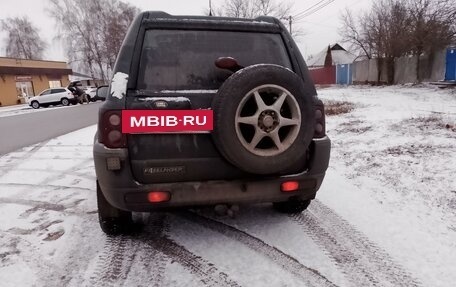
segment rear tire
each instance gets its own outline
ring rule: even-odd
[[[39,102],[35,101],[34,100],[31,104],[32,108],[36,109],[40,108],[40,106]]]
[[[135,230],[134,225],[132,218],[132,212],[121,210],[111,205],[106,199],[97,180],[97,199],[99,222],[102,231],[108,235],[128,234]]]
[[[275,210],[281,213],[290,214],[297,214],[303,212],[308,207],[311,202],[311,200],[309,199],[305,200],[298,198],[292,198],[287,201],[283,202],[277,202],[273,203],[273,206]]]
[[[61,104],[64,106],[68,106],[69,104],[69,100],[66,98],[62,98],[61,100]]]

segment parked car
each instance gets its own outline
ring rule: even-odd
[[[85,87],[84,90],[86,94],[89,101],[89,102],[92,101],[96,94],[97,87]]]
[[[109,86],[101,86],[97,88],[90,88],[85,92],[88,93],[88,97],[89,101],[95,102],[100,100],[101,101],[105,101],[109,88]]]
[[[153,212],[164,208],[222,204],[228,206],[250,203],[273,203],[273,207],[283,213],[301,213],[315,197],[327,170],[330,152],[330,141],[325,132],[324,104],[319,100],[305,63],[294,41],[279,19],[271,17],[259,17],[253,20],[233,18],[173,16],[163,12],[143,12],[135,18],[120,49],[105,104],[100,107],[98,126],[93,148],[96,175],[99,224],[106,234],[126,233],[133,229],[132,212]]]
[[[38,95],[33,97],[27,98],[27,104],[28,104],[35,109],[42,107],[47,107],[50,105],[56,105],[60,104],[66,106],[77,103],[77,98],[67,88],[59,87],[57,88],[53,88],[47,89],[43,91]]]

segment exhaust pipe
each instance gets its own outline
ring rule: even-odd
[[[215,213],[219,216],[229,216],[230,218],[234,218],[239,211],[239,206],[237,205],[219,204],[214,207],[214,209]]]

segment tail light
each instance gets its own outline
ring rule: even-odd
[[[125,148],[127,145],[126,135],[122,133],[121,128],[121,111],[115,110],[109,110],[102,113],[99,122],[99,133],[100,131],[99,139],[100,143],[103,143],[106,147],[111,148]]]
[[[171,196],[169,192],[163,191],[153,191],[148,193],[148,201],[152,203],[157,203],[169,201]]]
[[[284,192],[293,192],[298,190],[299,188],[299,182],[295,181],[286,181],[288,182],[283,182],[281,185],[281,191]]]
[[[324,109],[324,105],[322,101],[320,100],[319,99],[315,107],[315,121],[314,134],[314,138],[321,138],[325,136],[326,135],[325,116]]]

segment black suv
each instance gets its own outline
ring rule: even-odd
[[[325,132],[324,106],[318,98],[304,61],[295,43],[281,22],[274,17],[260,17],[253,19],[187,16],[173,16],[163,12],[143,12],[135,18],[126,36],[118,56],[106,101],[99,111],[98,129],[94,142],[94,157],[97,180],[98,213],[102,230],[109,234],[128,232],[132,223],[132,212],[147,212],[172,207],[270,202],[281,212],[294,213],[303,211],[315,197],[324,177],[329,162],[330,141]],[[148,132],[125,133],[125,111],[156,113],[170,111],[208,111],[213,114],[213,130],[200,131]]]

